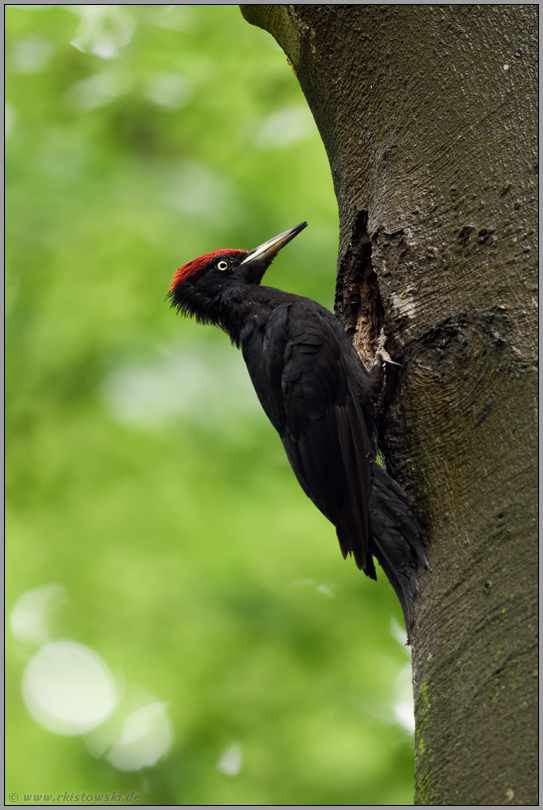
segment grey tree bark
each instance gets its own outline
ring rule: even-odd
[[[412,643],[416,723],[416,805],[537,805],[536,487],[536,240],[537,126],[536,105],[538,5],[241,5],[244,19],[269,31],[286,52],[316,121],[330,161],[340,216],[336,310],[366,365],[372,363],[381,334],[389,354],[404,367],[388,369],[380,412],[380,446],[389,471],[410,493],[428,518],[431,531],[430,571],[421,573]]]

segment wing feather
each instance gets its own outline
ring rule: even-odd
[[[246,358],[255,387],[265,411],[280,434],[290,463],[302,488],[324,515],[335,525],[343,555],[353,554],[359,568],[364,569],[369,576],[375,577],[374,565],[369,552],[369,498],[371,486],[371,470],[372,448],[364,415],[363,400],[367,394],[362,376],[365,372],[347,338],[331,314],[323,308],[308,307],[301,298],[276,308],[268,321],[262,343],[262,356],[259,362],[248,351]]]
[[[263,330],[254,330],[242,349],[255,389],[265,411],[280,435],[290,464],[305,493],[335,526],[343,556],[353,555],[358,566],[370,577],[377,578],[372,553],[381,564],[401,603],[408,631],[413,621],[413,605],[418,589],[417,566],[428,566],[426,530],[405,493],[376,462],[371,436],[373,427],[371,386],[366,372],[342,327],[332,314],[312,301],[289,295],[270,315]]]

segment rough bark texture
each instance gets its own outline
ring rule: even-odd
[[[269,31],[286,51],[315,118],[329,156],[341,220],[336,309],[365,363],[371,363],[381,334],[392,358],[405,365],[388,369],[381,414],[381,447],[389,470],[415,498],[431,526],[430,572],[423,572],[412,640],[416,722],[416,805],[537,805],[536,502],[536,157],[537,5],[241,5],[246,20]]]

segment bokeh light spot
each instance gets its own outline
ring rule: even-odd
[[[49,640],[51,636],[51,622],[52,614],[56,609],[66,598],[66,592],[64,586],[59,583],[49,583],[25,592],[19,598],[11,610],[9,620],[12,633],[18,641],[40,645]]]
[[[117,768],[124,771],[137,770],[147,766],[154,766],[159,759],[167,753],[173,740],[173,734],[172,725],[167,712],[167,704],[162,702],[156,702],[143,707],[133,712],[125,719],[117,741],[113,745],[106,759]]]
[[[45,644],[29,661],[23,674],[22,691],[25,704],[32,717],[45,728],[58,734],[73,735],[86,733],[104,722],[117,705],[117,695],[113,678],[107,666],[100,656],[87,646],[71,640],[57,640]]]
[[[217,770],[226,775],[233,777],[238,775],[242,769],[243,759],[243,753],[241,745],[235,743],[226,748],[216,766]]]

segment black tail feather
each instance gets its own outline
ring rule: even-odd
[[[371,551],[375,556],[385,572],[397,595],[401,605],[408,635],[414,620],[414,601],[418,593],[417,566],[422,565],[428,568],[426,532],[422,522],[402,489],[376,462],[372,462],[372,487],[370,498]]]

